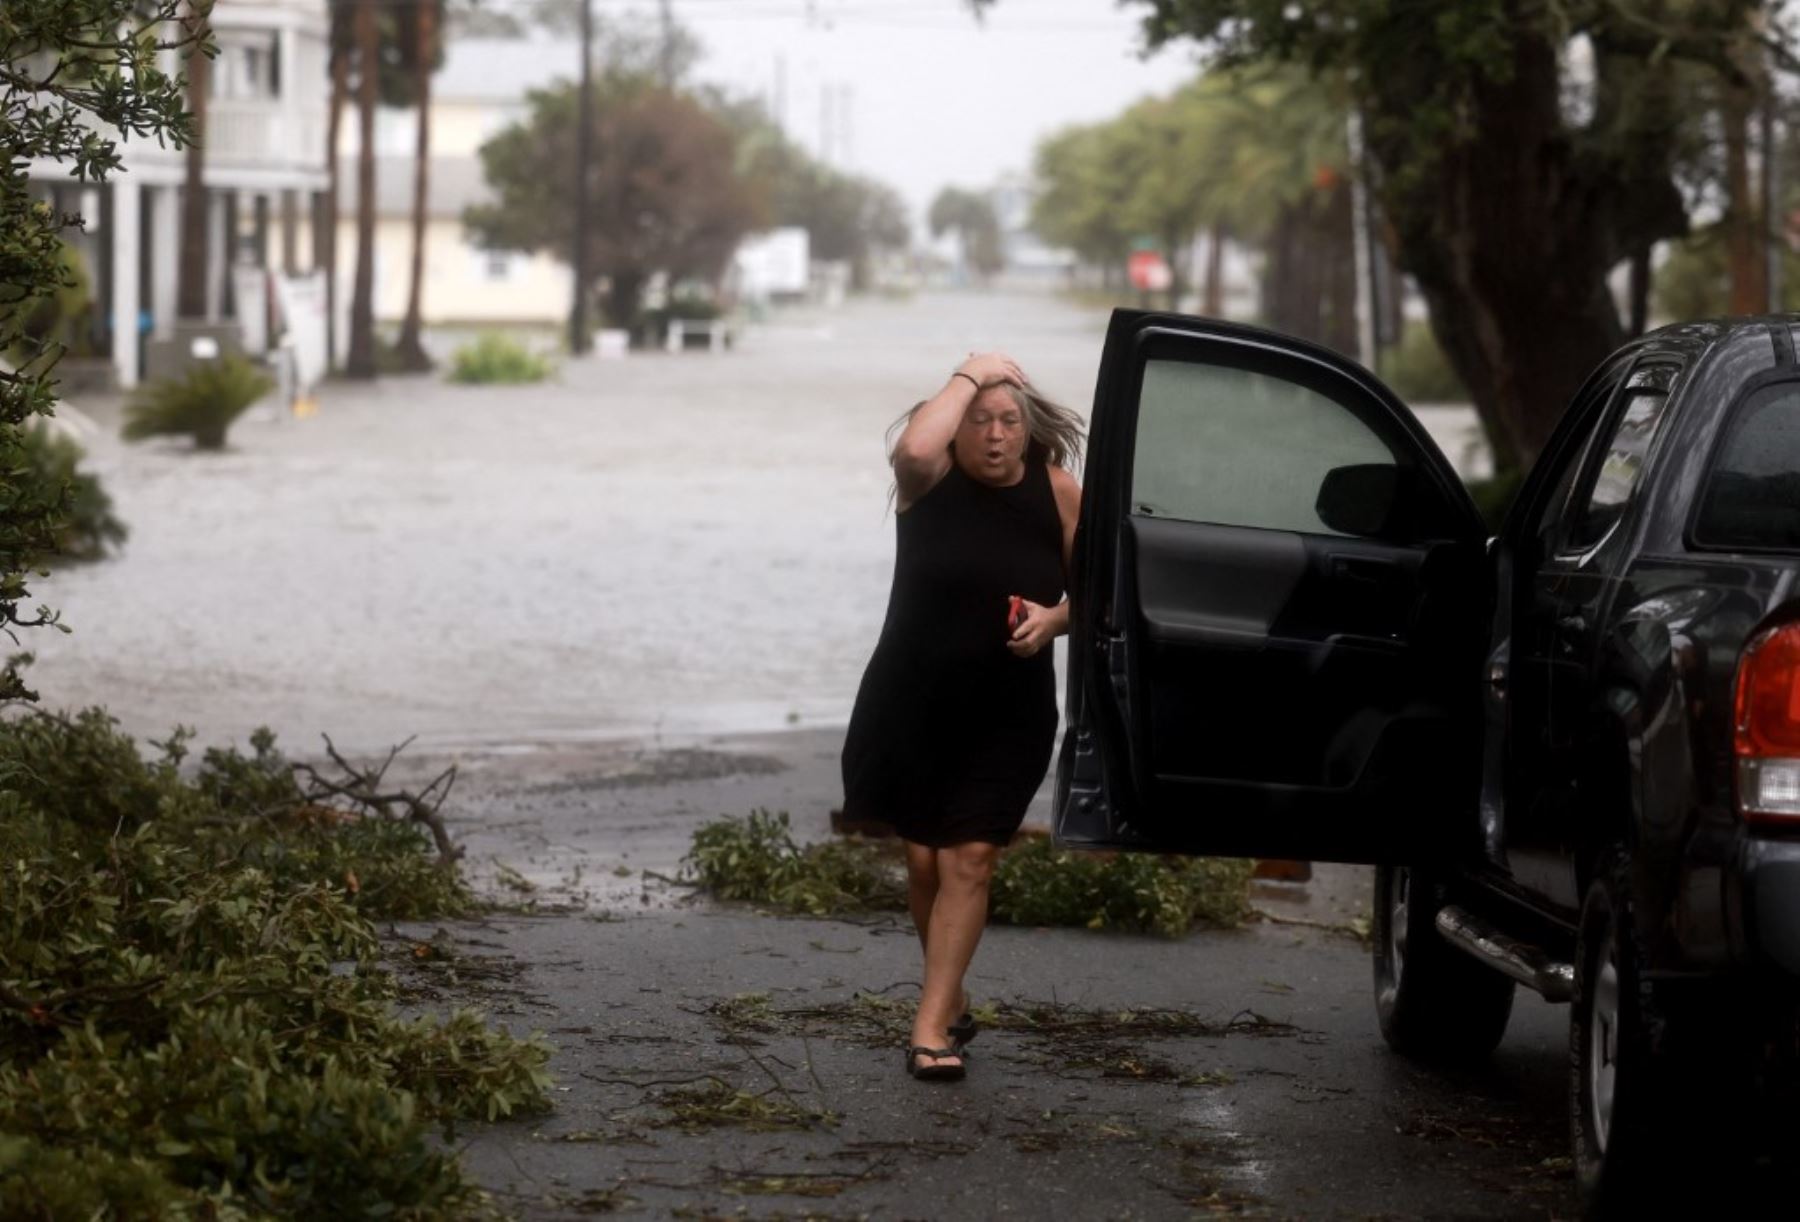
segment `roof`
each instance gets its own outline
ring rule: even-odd
[[[435,156],[430,159],[428,190],[428,216],[457,219],[469,204],[490,202],[494,194],[486,184],[480,159],[470,156]],[[414,186],[414,158],[410,156],[378,156],[376,160],[376,209],[378,217],[411,216]],[[339,213],[341,218],[354,217],[357,203],[357,159],[353,156],[340,158]]]

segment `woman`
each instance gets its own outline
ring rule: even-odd
[[[896,565],[886,621],[857,696],[843,752],[846,815],[890,822],[905,841],[910,910],[924,949],[924,982],[905,1063],[910,1075],[935,1081],[964,1075],[963,1047],[975,1034],[962,981],[987,919],[988,888],[999,851],[1015,834],[1049,764],[1057,721],[1051,644],[1069,626],[1064,591],[1081,490],[1068,468],[1079,460],[1080,420],[1032,390],[1018,365],[1002,354],[971,355],[934,396],[909,412],[891,456],[897,495]]]

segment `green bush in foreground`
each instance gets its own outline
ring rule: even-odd
[[[100,710],[65,718],[33,713],[0,723],[0,1217],[467,1216],[482,1199],[431,1133],[461,1117],[494,1117],[544,1107],[548,1048],[488,1029],[477,1014],[406,1018],[394,1011],[395,983],[377,964],[374,919],[456,913],[473,901],[416,824],[311,803],[265,730],[255,737],[253,754],[213,749],[184,777],[185,734],[177,732],[148,763]]]
[[[543,381],[554,371],[550,359],[534,352],[506,334],[489,332],[453,352],[448,378],[452,382],[468,384],[527,384]]]
[[[229,352],[215,360],[194,362],[182,377],[156,381],[140,388],[127,407],[122,435],[128,442],[166,435],[191,435],[196,449],[216,450],[224,448],[228,431],[240,415],[274,388],[274,381],[248,357]]]
[[[1234,927],[1248,915],[1247,891],[1253,864],[1249,860],[1169,857],[1134,853],[1103,854],[1060,851],[1046,840],[1030,839],[1002,854],[992,884],[990,916],[996,924],[1072,926],[1181,936],[1197,925]],[[746,818],[724,818],[696,830],[686,862],[689,876],[715,896],[814,916],[875,911],[904,911],[906,895],[902,869],[892,849],[865,842],[834,841],[801,847],[792,838],[788,815],[757,810]]]

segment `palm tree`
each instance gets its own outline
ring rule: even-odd
[[[208,312],[208,199],[205,181],[205,137],[211,61],[196,40],[187,58],[187,108],[191,112],[194,138],[185,152],[185,176],[182,200],[181,235],[177,313],[183,319],[205,319]],[[205,34],[206,15],[190,5],[186,21],[194,32]]]
[[[413,6],[412,99],[417,108],[414,195],[412,209],[412,247],[407,308],[395,352],[404,368],[427,371],[434,364],[422,345],[422,287],[428,206],[430,151],[431,80],[439,57],[438,29],[440,0],[415,0]]]
[[[337,239],[340,202],[340,159],[338,154],[342,114],[349,90],[349,72],[352,55],[352,5],[350,0],[332,0],[330,30],[330,75],[331,85],[327,127],[328,177],[324,215],[318,222],[318,260],[325,268],[326,328],[328,360],[335,367],[339,351],[336,304],[338,299]]]
[[[378,373],[374,331],[373,296],[376,183],[374,141],[380,70],[380,41],[375,0],[354,0],[353,29],[358,66],[359,148],[357,183],[357,255],[351,307],[349,347],[345,368],[346,375],[356,378],[373,378]]]

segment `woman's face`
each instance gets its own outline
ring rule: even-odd
[[[1022,476],[1029,435],[1024,411],[1004,386],[994,386],[981,391],[968,406],[954,439],[954,458],[965,473],[982,482],[1002,485],[1014,483]]]

